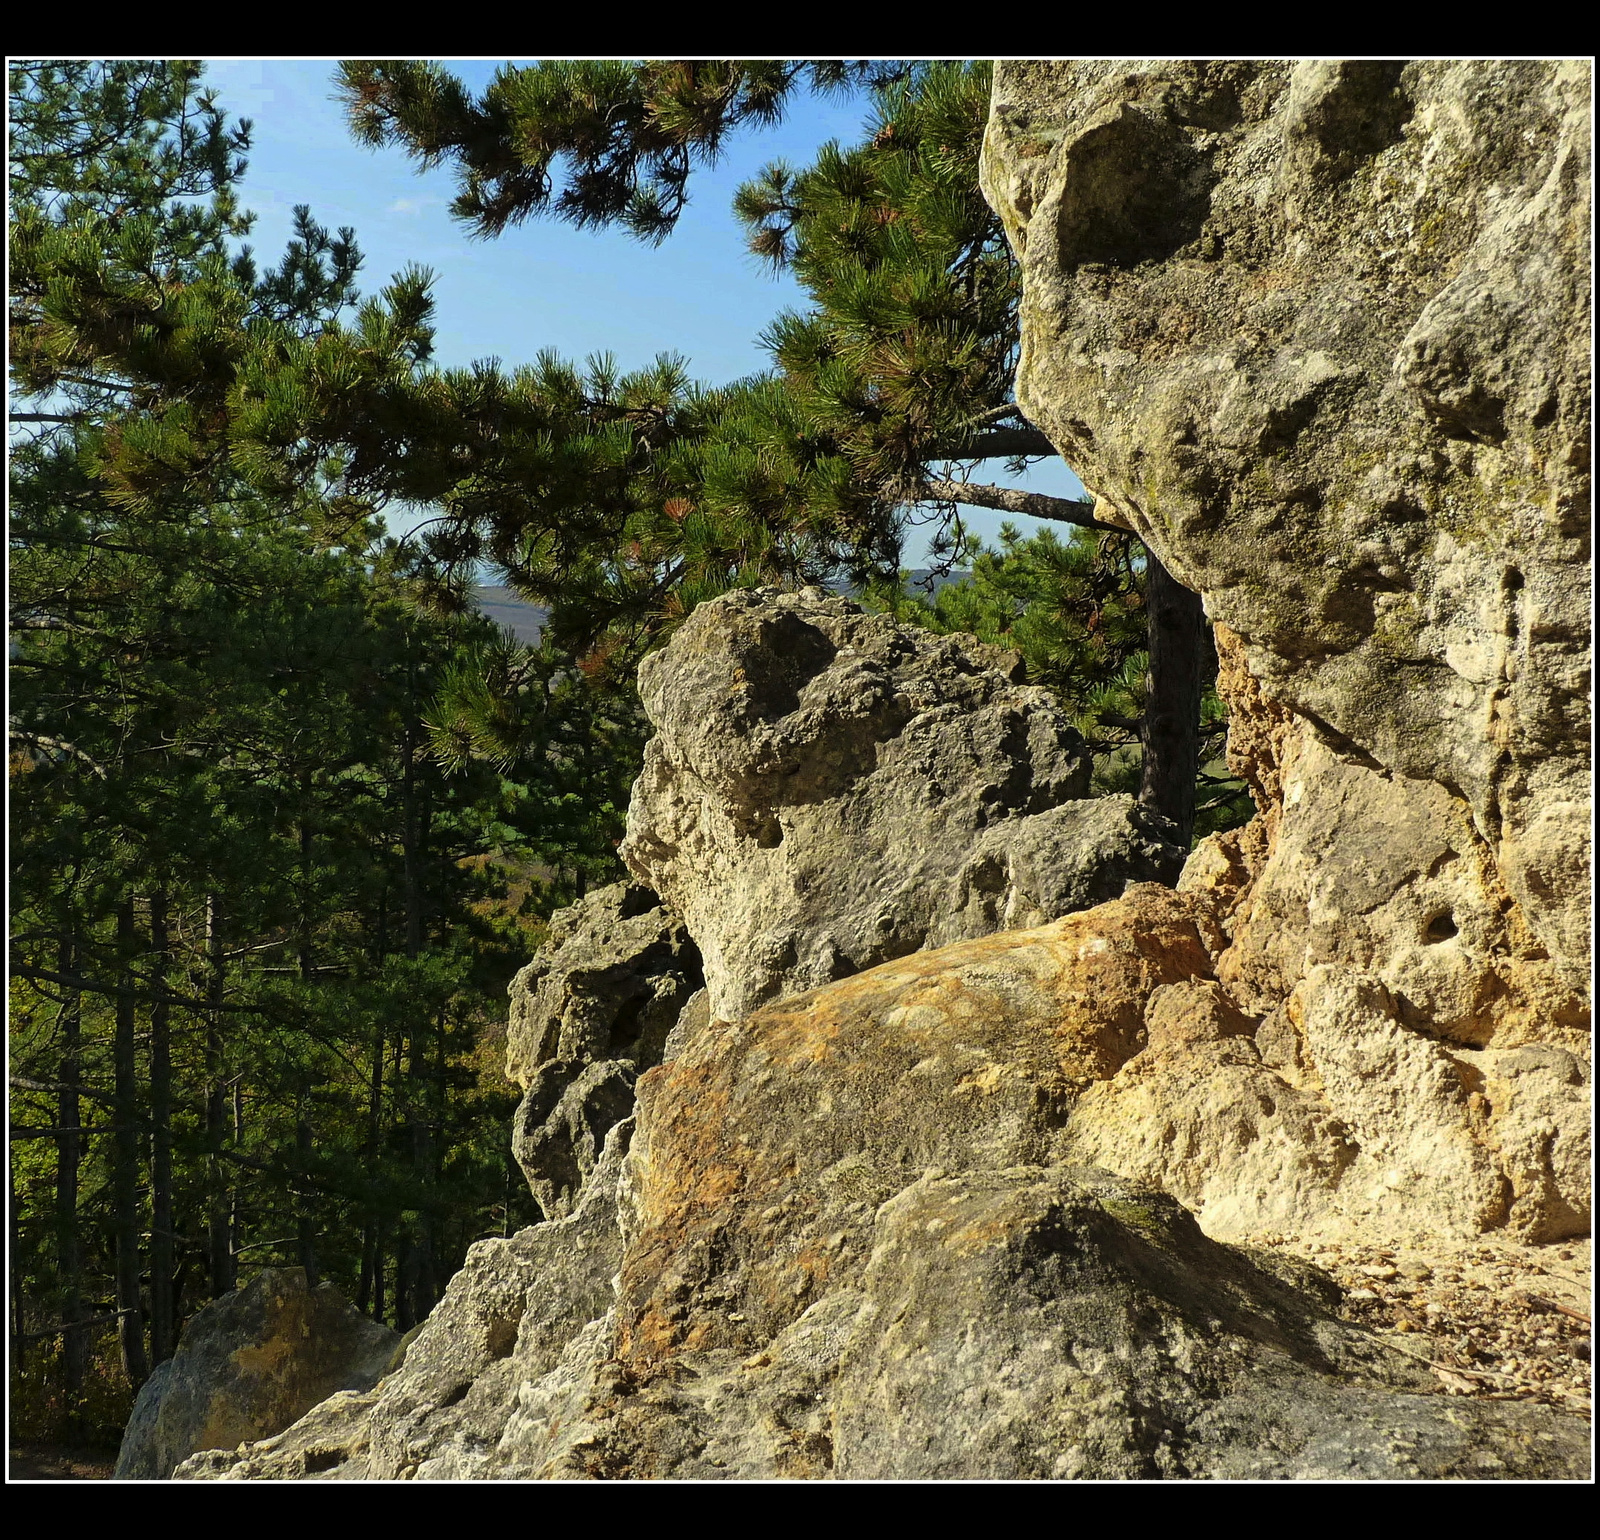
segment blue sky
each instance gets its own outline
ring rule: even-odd
[[[774,277],[746,253],[730,206],[735,188],[774,158],[805,166],[827,139],[855,140],[865,115],[864,102],[806,99],[778,129],[740,133],[718,165],[693,177],[688,211],[664,246],[650,248],[615,230],[583,231],[553,220],[533,220],[490,241],[474,239],[447,213],[454,186],[447,167],[424,174],[398,149],[364,149],[351,139],[334,96],[332,60],[215,59],[207,62],[206,78],[231,116],[251,118],[255,132],[240,201],[259,216],[250,240],[263,264],[277,258],[290,234],[293,207],[304,202],[326,227],[353,226],[366,259],[360,284],[370,292],[411,262],[434,269],[437,331],[436,361],[450,367],[493,356],[512,368],[548,347],[575,359],[610,351],[625,369],[645,364],[662,352],[682,353],[695,377],[717,384],[769,367],[758,336],[780,309],[804,305],[803,293],[788,277]],[[983,477],[1065,495],[1082,495],[1078,483],[1060,462],[1049,462],[1022,478],[1007,477],[998,462],[984,468]],[[449,66],[476,90],[488,84],[500,60],[452,60]],[[1001,516],[972,509],[971,526],[992,535]],[[922,553],[911,547],[906,559],[915,566]]]

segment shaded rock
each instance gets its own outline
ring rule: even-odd
[[[275,1439],[193,1457],[178,1471],[179,1479],[209,1480],[390,1479],[457,1479],[483,1475],[519,1405],[563,1360],[574,1340],[597,1341],[583,1330],[597,1319],[609,1323],[615,1275],[624,1243],[617,1221],[616,1189],[633,1124],[629,1118],[611,1128],[598,1166],[575,1213],[501,1239],[479,1241],[404,1355],[376,1390],[361,1396],[336,1396],[311,1410]]]
[[[569,1214],[602,1151],[609,1130],[633,1110],[633,1082],[640,1070],[660,1062],[668,1035],[701,982],[699,953],[681,922],[666,910],[652,891],[626,882],[597,890],[552,917],[549,938],[539,954],[512,982],[506,1073],[526,1091],[513,1124],[513,1151],[547,1218]]]
[[[142,1388],[119,1453],[116,1474],[119,1479],[158,1480],[171,1476],[176,1466],[196,1451],[228,1449],[278,1433],[337,1391],[369,1391],[389,1365],[399,1341],[398,1334],[354,1310],[331,1283],[308,1288],[303,1268],[266,1269],[243,1288],[214,1301],[188,1320],[173,1358],[159,1367]]]
[[[668,645],[641,665],[640,692],[656,730],[632,798],[623,858],[682,918],[704,954],[710,1013],[735,1019],[766,999],[811,988],[920,949],[999,930],[1034,926],[1119,895],[1127,883],[1175,876],[1182,858],[1128,798],[1087,799],[1090,764],[1080,739],[1048,692],[1018,683],[1019,659],[966,637],[936,637],[813,590],[794,594],[734,592],[700,605]]]
[[[1242,641],[1261,688],[1358,760],[1457,797],[1530,931],[1574,989],[1588,988],[1590,61],[1066,61],[1000,63],[983,158],[983,183],[1023,267],[1021,404],[1101,500],[1101,515],[1131,527]]]
[[[216,1449],[197,1452],[178,1465],[173,1473],[173,1480],[362,1480],[367,1478],[366,1456],[370,1438],[369,1414],[377,1399],[373,1392],[341,1391],[323,1401],[287,1429],[269,1439],[243,1444],[236,1449]]]

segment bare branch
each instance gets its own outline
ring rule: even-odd
[[[1093,518],[1093,503],[1012,488],[942,479],[924,483],[927,498],[932,501],[956,502],[1122,534],[1128,532]]]
[[[1058,452],[1054,444],[1038,429],[1029,425],[960,432],[935,442],[930,452],[930,458],[959,460],[1031,457],[1057,457]]]

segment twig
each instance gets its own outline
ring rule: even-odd
[[[1593,1325],[1589,1315],[1540,1295],[1524,1290],[1524,1297],[1530,1305],[1542,1310],[1561,1313],[1588,1325]]]
[[[1496,1371],[1466,1369],[1440,1363],[1400,1345],[1379,1334],[1376,1339],[1387,1347],[1444,1374],[1457,1375],[1462,1377],[1495,1380],[1514,1385],[1527,1385],[1531,1383]]]

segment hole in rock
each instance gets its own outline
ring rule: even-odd
[[[438,1404],[440,1408],[447,1408],[455,1406],[465,1399],[472,1387],[472,1381],[466,1381],[460,1383],[442,1397]]]
[[[514,1352],[517,1342],[521,1317],[520,1312],[516,1316],[498,1317],[491,1321],[488,1329],[486,1346],[490,1357],[496,1360],[507,1358]]]
[[[1458,934],[1458,927],[1448,911],[1437,916],[1427,924],[1426,935],[1429,942],[1436,943],[1447,941]]]
[[[350,1452],[342,1447],[306,1450],[303,1461],[306,1473],[313,1474],[333,1469],[347,1461]]]

